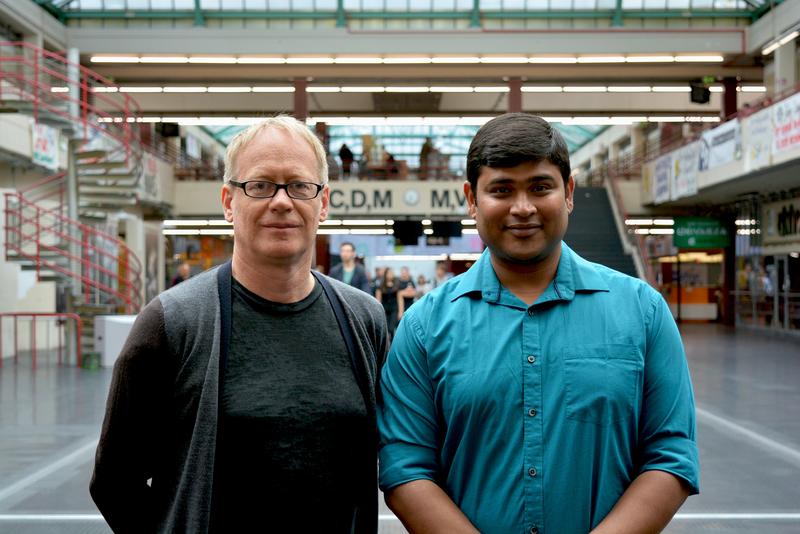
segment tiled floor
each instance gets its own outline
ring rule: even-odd
[[[728,329],[714,325],[687,325],[682,328],[694,382],[698,408],[699,440],[702,465],[702,494],[691,498],[668,528],[667,533],[800,533],[800,340]],[[40,356],[38,368],[34,373],[23,357],[18,365],[6,359],[0,371],[0,533],[33,534],[43,533],[89,534],[110,532],[97,513],[87,493],[94,451],[111,371],[107,370],[89,371],[59,367]],[[381,509],[381,534],[405,532],[384,505]]]

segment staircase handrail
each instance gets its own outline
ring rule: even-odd
[[[34,219],[22,217],[20,209],[16,213],[20,219],[37,226],[38,239],[35,240],[37,247],[36,254],[25,252],[21,244],[17,244],[7,236],[15,231],[20,238],[32,236],[23,236],[21,230],[6,226],[7,238],[5,242],[6,253],[13,250],[17,255],[35,263],[37,274],[41,273],[42,268],[51,270],[83,282],[85,296],[89,298],[90,288],[95,288],[118,299],[125,307],[128,312],[137,311],[141,306],[141,286],[140,277],[141,269],[140,265],[128,265],[130,273],[126,278],[120,277],[118,273],[109,270],[96,262],[92,263],[86,258],[77,256],[58,247],[42,243],[41,236],[41,229]],[[99,272],[119,280],[119,285],[125,289],[120,290],[78,272],[74,272],[51,261],[41,256],[42,249],[58,253],[61,257],[78,262],[84,270],[91,272]],[[52,235],[63,238],[81,245],[85,249],[99,251],[98,247],[89,244],[88,236],[104,234],[91,227],[84,225],[83,240],[77,241],[66,233],[50,229]],[[13,193],[6,193],[6,214],[14,214],[15,210],[9,207],[10,197],[16,196],[20,201],[20,195]],[[105,256],[118,260],[118,258],[102,251]],[[35,209],[42,210],[34,203],[27,203]],[[126,254],[130,258],[135,258],[133,254]]]
[[[83,246],[94,252],[111,259],[117,259],[117,257],[98,247],[89,243],[85,240],[77,239],[68,233],[56,229],[58,224],[46,225],[42,225],[40,221],[35,218],[25,217],[20,210],[9,209],[11,213],[16,213],[22,223],[37,225],[37,234],[49,232],[55,236],[72,243]],[[40,243],[39,246],[56,251],[64,252],[62,256],[72,259],[78,260],[85,264],[86,260],[67,253],[57,247]],[[36,234],[25,234],[21,230],[14,228],[9,228],[9,232],[15,232],[20,240],[27,238],[33,238]],[[28,203],[32,206],[37,209],[37,217],[43,213],[46,215],[55,215],[55,213],[48,209],[39,207],[34,203]],[[117,276],[117,274],[107,269],[101,265],[94,265],[92,268],[110,276]],[[95,235],[108,239],[98,231],[89,232],[85,229],[93,227],[85,226],[82,230],[90,235]],[[131,269],[137,274],[141,274],[141,267],[138,263],[138,258],[136,265],[131,265]],[[115,243],[118,247],[121,244]]]
[[[64,215],[54,208],[45,208],[27,199],[20,192],[4,192],[6,199],[6,209],[9,210],[8,205],[10,197],[15,197],[20,204],[29,206],[41,212],[51,216],[64,223],[70,224],[88,235],[94,235],[111,242],[115,245],[121,248],[129,248],[124,242],[117,237],[80,222],[75,221]],[[132,254],[133,262],[131,268],[139,275],[142,271],[142,265],[139,258]],[[72,237],[66,236],[70,241],[79,242]],[[21,217],[21,210],[15,210],[11,207],[10,212],[18,211]],[[108,253],[102,251],[100,252],[111,257]],[[28,219],[27,222],[33,222]]]
[[[16,47],[33,51],[33,59],[24,55],[0,56],[0,63],[18,64],[29,67],[34,71],[30,75],[0,69],[0,80],[14,80],[22,83],[23,87],[17,87],[20,96],[31,101],[34,107],[34,117],[38,118],[39,106],[66,119],[80,123],[84,129],[84,137],[88,136],[89,128],[111,137],[124,146],[128,156],[142,151],[140,141],[134,131],[140,109],[138,103],[126,93],[119,92],[119,87],[95,72],[81,65],[70,62],[64,57],[23,42],[0,42],[0,49],[4,47]],[[81,75],[78,81],[71,79],[69,74],[47,66],[39,61],[39,55],[55,63],[61,68],[76,68]],[[73,104],[79,108],[79,116],[70,115],[50,103],[55,102]],[[49,76],[66,85],[68,92],[54,92],[55,86],[40,79],[42,74]],[[90,92],[95,100],[102,101],[111,112],[88,101]],[[68,87],[77,85],[80,90],[78,98],[73,97]],[[94,120],[94,117],[107,119],[106,121]],[[108,97],[113,94],[114,98]]]

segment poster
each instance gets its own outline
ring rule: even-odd
[[[672,184],[670,197],[673,201],[687,196],[696,195],[698,187],[697,184],[700,154],[702,141],[695,141],[673,152],[674,158],[674,166],[672,176]]]
[[[771,107],[773,114],[773,149],[772,153],[775,154],[800,146],[800,92],[775,104]]]
[[[712,169],[741,159],[742,152],[741,133],[741,127],[739,119],[734,119],[723,124],[713,129],[703,132],[700,141],[702,145],[700,153],[700,170]]]
[[[771,152],[773,140],[772,117],[772,108],[768,108],[752,115],[743,122],[743,140],[745,159],[745,171],[752,171],[771,165]]]
[[[32,162],[54,171],[58,169],[59,159],[59,130],[42,124],[32,123]]]
[[[655,163],[655,169],[653,179],[653,200],[654,204],[666,202],[670,200],[670,188],[672,180],[673,164],[673,158],[674,152],[658,158]]]

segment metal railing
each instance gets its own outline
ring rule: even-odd
[[[5,249],[7,260],[26,262],[34,266],[40,279],[47,274],[72,279],[79,285],[80,295],[86,304],[103,304],[123,309],[128,313],[135,313],[141,306],[141,263],[125,244],[116,237],[65,216],[66,173],[58,173],[5,196]],[[78,64],[72,63],[62,56],[22,42],[0,42],[0,98],[7,106],[32,115],[36,121],[55,121],[86,142],[90,138],[106,139],[106,149],[87,161],[91,163],[122,163],[131,178],[116,181],[127,187],[136,188],[140,176],[142,145],[137,103],[109,80]],[[110,183],[114,183],[114,175],[106,175]]]
[[[58,331],[57,350],[57,361],[60,366],[64,360],[62,350],[65,346],[66,335],[64,331],[65,323],[69,320],[74,321],[76,329],[76,364],[79,368],[82,364],[81,338],[82,334],[82,325],[79,315],[72,313],[46,313],[13,312],[9,313],[0,313],[0,368],[3,364],[3,319],[9,317],[13,319],[13,333],[14,363],[18,364],[19,352],[19,336],[20,318],[30,318],[29,336],[30,335],[29,345],[32,361],[32,366],[35,370],[37,363],[37,348],[38,344],[36,324],[39,319],[55,320]]]
[[[134,313],[141,308],[141,281],[142,267],[139,259],[128,251],[124,243],[114,237],[66,217],[54,209],[47,209],[26,199],[22,193],[5,193],[5,243],[7,259],[33,263],[40,280],[46,272],[57,273],[72,279],[80,284],[80,292],[86,304],[109,304],[123,307],[127,313]]]
[[[736,324],[760,327],[800,331],[800,292],[783,291],[770,294],[762,291],[736,290],[729,293],[734,297]]]

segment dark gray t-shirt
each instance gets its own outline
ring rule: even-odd
[[[222,532],[249,531],[302,531],[322,528],[331,532],[349,532],[357,496],[356,481],[364,479],[352,471],[375,446],[370,430],[365,402],[357,384],[345,344],[329,302],[318,281],[308,297],[293,304],[281,304],[268,301],[252,293],[234,280],[232,290],[232,329],[230,349],[224,377],[222,404],[222,436],[217,464],[214,494],[216,524]]]

